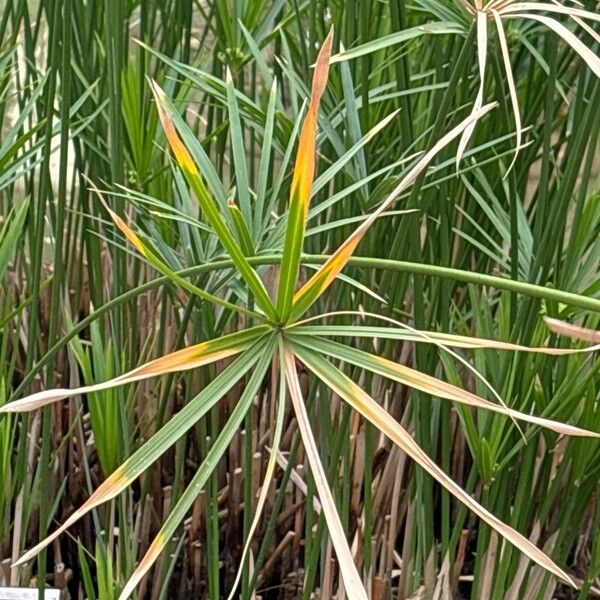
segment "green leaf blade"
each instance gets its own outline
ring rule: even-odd
[[[311,192],[315,170],[316,137],[318,112],[320,103],[328,78],[329,62],[333,40],[333,32],[331,31],[320,50],[313,79],[310,104],[301,133],[291,187],[290,205],[277,293],[277,313],[283,324],[289,319],[294,291],[298,277]]]
[[[176,111],[164,92],[155,82],[150,82],[155,97],[160,119],[172,150],[185,178],[195,195],[205,216],[213,228],[223,246],[230,256],[236,267],[254,295],[257,303],[271,321],[275,322],[277,318],[275,310],[262,281],[255,270],[248,262],[241,248],[219,210],[215,201],[210,195],[203,181],[200,173],[189,152],[178,135],[177,126],[184,127],[183,123],[174,123],[170,114]]]

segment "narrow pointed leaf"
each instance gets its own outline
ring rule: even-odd
[[[352,381],[338,369],[317,354],[304,348],[297,352],[295,347],[296,354],[302,362],[337,394],[392,441],[451,493],[502,536],[535,562],[570,585],[576,587],[572,579],[543,552],[524,536],[500,520],[476,501],[447,475],[419,446],[405,429],[359,386]]]
[[[272,144],[278,95],[277,81],[274,77],[271,88],[269,98],[265,119],[265,123],[262,141],[262,146],[256,193],[256,199],[255,208],[257,216],[253,233],[253,239],[258,243],[267,227],[270,216],[269,211],[265,210],[267,195],[267,188],[269,177],[271,162],[271,156],[273,152]]]
[[[600,437],[598,433],[552,420],[524,413],[492,402],[458,387],[412,368],[364,351],[331,341],[314,337],[312,338],[300,338],[300,342],[303,346],[312,348],[339,360],[350,363],[412,388],[417,389],[433,396],[488,410],[543,427],[565,435],[588,437]]]
[[[173,536],[177,528],[181,523],[232,440],[243,420],[263,380],[271,359],[276,342],[275,338],[271,336],[270,340],[262,350],[258,361],[248,382],[244,387],[244,391],[226,423],[187,487],[170,513],[140,562],[119,596],[119,600],[126,600],[133,592],[140,581],[160,555]]]
[[[386,305],[387,301],[367,286],[361,283],[357,280],[351,277],[341,273],[339,273],[337,277],[339,281],[347,284],[359,290],[365,294],[370,296],[382,305]],[[306,263],[305,268],[312,270],[317,270],[319,266],[307,264]]]
[[[246,257],[254,256],[255,252],[251,236],[245,220],[240,210],[233,200],[228,201],[228,208],[232,218],[241,249]]]
[[[511,171],[514,165],[521,147],[522,139],[522,126],[517,94],[507,42],[503,24],[498,11],[492,10],[493,15],[497,30],[504,67],[515,123],[516,146],[514,157],[506,173]]]
[[[285,354],[285,372],[289,391],[306,453],[334,548],[338,559],[340,570],[346,593],[351,600],[367,600],[367,595],[355,565],[326,476],[318,451],[304,402],[296,368],[294,354],[287,348]]]
[[[568,7],[549,3],[539,2],[513,2],[498,10],[502,14],[511,15],[512,13],[524,11],[543,11],[557,13],[573,17],[575,16],[583,19],[587,19],[600,22],[600,14],[573,7]],[[527,17],[531,15],[521,15]]]
[[[534,14],[518,13],[511,13],[510,16],[528,19],[540,22],[556,33],[574,50],[578,53],[597,77],[600,77],[600,58],[574,34],[566,27],[552,18]]]
[[[287,329],[296,336],[355,337],[364,337],[376,339],[390,339],[432,344],[439,343],[449,347],[468,349],[490,349],[525,352],[559,356],[577,354],[598,350],[600,346],[596,345],[583,348],[561,348],[524,346],[519,344],[488,339],[447,333],[431,332],[424,332],[417,330],[411,331],[395,327],[365,326],[352,324],[351,326],[343,325],[304,325],[291,327]],[[545,318],[545,321],[551,329],[557,333],[562,333],[557,329],[553,329],[552,322],[562,325],[568,325],[561,321]],[[600,333],[593,330],[584,330],[596,334],[596,338],[592,336],[585,341],[600,342]],[[581,329],[576,326],[570,326],[565,331],[564,336]]]
[[[399,110],[396,110],[388,115],[374,126],[357,142],[340,157],[318,177],[314,180],[312,188],[312,197],[332,181],[336,174],[340,172],[349,162],[359,154],[362,149],[381,131],[385,128],[392,119],[398,114]],[[284,238],[285,234],[285,227],[287,224],[287,217],[278,221],[275,225],[271,234],[267,239],[266,247],[277,247]],[[336,194],[332,198],[309,209],[308,216],[308,221],[314,218],[335,203]],[[359,181],[352,186],[352,190],[362,187]],[[363,215],[365,219],[369,215]],[[332,204],[329,203],[333,200]]]
[[[256,504],[255,512],[240,559],[236,576],[227,600],[233,600],[237,588],[243,573],[244,566],[250,547],[255,532],[260,520],[268,494],[277,462],[277,458],[283,429],[286,404],[286,392],[285,371],[281,347],[279,353],[279,395],[273,441],[268,460],[263,481]]]
[[[130,243],[161,273],[166,276],[184,290],[209,302],[263,321],[264,317],[260,314],[227,301],[198,287],[179,275],[174,271],[146,245],[140,237],[111,209],[99,190],[87,179],[92,189],[97,195],[114,222]]]
[[[165,425],[134,453],[95,490],[84,504],[79,508],[55,531],[23,555],[13,566],[17,566],[28,561],[87,513],[94,508],[115,497],[124,490],[177,440],[182,436],[228,392],[259,359],[267,344],[267,339],[260,339],[213,380],[179,412],[170,419]]]
[[[464,28],[456,23],[448,22],[434,22],[406,29],[383,36],[380,36],[375,39],[351,49],[345,50],[335,55],[331,59],[331,64],[354,59],[388,47],[402,43],[424,35],[439,34],[462,33]]]
[[[532,348],[512,344],[462,336],[453,336],[449,334],[436,334],[418,330],[406,324],[387,316],[363,311],[347,311],[336,311],[301,321],[288,328],[287,331],[300,332],[306,327],[306,323],[328,316],[350,315],[361,318],[374,318],[389,323],[394,327],[378,328],[373,329],[383,333],[383,338],[388,337],[399,339],[399,334],[402,338],[414,341],[421,341],[435,345],[441,350],[449,354],[458,361],[478,379],[484,384],[503,408],[508,409],[508,407],[494,387],[473,365],[459,354],[452,350],[450,346],[454,345],[467,348],[494,348],[508,350],[522,350],[526,352],[536,352],[550,354],[567,354],[592,351],[595,347],[578,349]],[[515,418],[509,415],[511,419],[521,434],[521,429]],[[365,327],[363,332],[357,335],[363,335],[371,328]],[[444,342],[445,338],[451,340],[450,344]],[[373,337],[374,330],[368,337]],[[355,328],[360,332],[361,326]],[[407,339],[407,333],[412,337]]]
[[[320,102],[327,83],[330,58],[333,40],[333,31],[331,31],[324,42],[318,56],[313,77],[310,105],[301,131],[290,191],[290,203],[277,294],[277,312],[283,323],[287,320],[291,307],[293,294],[298,276],[312,186],[315,172],[317,123]]]
[[[231,71],[227,67],[226,74],[226,84],[227,100],[229,119],[229,125],[233,163],[233,170],[235,174],[235,182],[238,193],[238,197],[244,221],[251,230],[253,226],[253,207],[249,192],[250,187],[245,157],[244,139],[243,132],[240,120],[239,108],[237,102]]]
[[[492,109],[496,104],[488,104],[471,115],[439,140],[431,149],[424,154],[408,172],[377,210],[372,213],[367,220],[362,223],[329,258],[317,272],[298,290],[294,296],[290,320],[297,320],[319,297],[335,279],[337,275],[345,266],[365,234],[373,223],[405,190],[409,188],[422,171],[426,168],[432,159],[467,127]]]
[[[181,141],[171,118],[170,113],[174,108],[161,88],[155,82],[151,80],[151,88],[155,98],[161,122],[172,151],[187,181],[194,193],[206,218],[212,227],[227,252],[254,295],[257,303],[271,321],[276,321],[276,315],[274,307],[260,278],[254,269],[247,261],[238,243],[219,210],[218,206],[207,190],[201,175],[185,145]]]
[[[225,336],[197,344],[174,352],[153,360],[113,379],[97,384],[69,389],[54,389],[38,392],[19,400],[5,404],[0,407],[0,413],[19,412],[30,411],[69,397],[97,392],[165,374],[192,369],[238,354],[244,350],[270,329],[267,325],[261,325]]]
[[[477,37],[477,50],[480,82],[476,98],[472,108],[472,114],[478,112],[481,108],[483,104],[485,74],[487,55],[487,13],[480,11],[476,15]],[[473,133],[476,124],[476,120],[466,127],[461,136],[456,156],[456,168],[458,170],[461,159]]]
[[[364,153],[364,149],[372,140],[376,139],[379,133],[385,130],[388,125],[399,113],[401,109],[396,109],[386,116],[376,124],[360,138],[330,166],[320,175],[315,179],[312,190],[313,195],[325,188],[333,182],[335,176],[339,173],[353,160],[359,160]],[[308,218],[309,220],[321,211],[321,203],[309,210]],[[370,175],[365,174],[361,179],[368,180]],[[360,186],[360,181],[357,182]]]

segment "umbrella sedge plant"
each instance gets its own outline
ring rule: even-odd
[[[121,598],[128,598],[172,538],[229,445],[254,400],[269,369],[278,377],[279,400],[273,444],[254,518],[244,550],[244,563],[269,484],[274,473],[286,402],[291,402],[339,567],[341,582],[351,600],[365,600],[368,596],[354,560],[318,450],[299,379],[299,364],[401,449],[453,495],[525,555],[562,580],[574,586],[572,578],[523,535],[494,516],[450,478],[379,403],[339,368],[340,361],[444,399],[480,409],[491,410],[563,435],[598,437],[597,433],[508,408],[432,376],[371,353],[328,339],[341,333],[317,322],[326,316],[307,314],[347,265],[367,231],[425,171],[437,154],[464,134],[479,119],[493,109],[494,105],[481,106],[417,157],[388,196],[303,284],[298,284],[311,194],[316,168],[317,125],[320,101],[327,83],[333,40],[331,32],[322,45],[314,70],[310,102],[301,128],[290,190],[290,197],[276,295],[271,297],[259,273],[247,258],[252,249],[250,213],[239,209],[231,197],[225,206],[213,199],[199,169],[184,141],[191,133],[162,89],[154,81],[150,82],[162,126],[176,162],[197,201],[206,223],[232,262],[252,301],[244,306],[198,288],[173,271],[161,257],[104,201],[99,190],[90,183],[119,230],[143,257],[170,280],[189,293],[243,317],[248,327],[162,356],[113,379],[81,388],[45,390],[0,407],[2,413],[34,410],[68,397],[91,393],[169,373],[193,369],[227,358],[233,361],[213,379],[189,403],[116,469],[60,527],[21,557],[15,566],[30,560],[82,516],[122,492],[237,384],[243,382],[238,403],[121,593]],[[575,352],[579,350],[525,347],[487,340],[415,331],[387,318],[385,327],[359,327],[362,337],[406,336],[408,330],[415,341],[433,343],[445,351],[450,347],[531,351],[555,354]],[[229,595],[235,593],[241,570]]]
[[[425,34],[456,33],[466,34],[470,23],[474,24],[479,81],[477,93],[472,106],[472,115],[480,109],[484,101],[485,80],[488,69],[489,36],[495,28],[514,121],[516,142],[513,159],[507,171],[511,170],[523,145],[523,125],[519,107],[519,101],[507,38],[506,23],[514,19],[540,24],[553,32],[581,58],[595,76],[600,77],[600,58],[594,50],[594,44],[600,42],[600,36],[587,22],[596,23],[600,21],[600,14],[575,6],[564,5],[556,0],[549,2],[521,2],[517,0],[472,0],[456,0],[455,6],[433,0],[419,2],[425,10],[437,16],[441,22],[428,24],[408,32],[399,32],[382,39],[366,43],[332,57],[332,62],[339,62],[356,58],[387,47],[404,42],[411,37]],[[457,169],[475,129],[475,121],[462,132],[456,154],[456,165]],[[555,17],[567,17],[581,29],[583,35],[578,35]],[[455,17],[455,22],[446,20],[449,15]]]

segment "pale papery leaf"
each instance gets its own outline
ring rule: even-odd
[[[50,544],[72,525],[94,508],[115,497],[128,487],[146,468],[164,452],[167,447],[178,439],[226,393],[260,358],[260,351],[265,349],[266,339],[260,339],[214,379],[194,398],[169,420],[147,441],[141,446],[102,483],[78,509],[74,511],[61,526],[20,557],[12,566],[17,566],[29,561],[44,548]]]
[[[591,36],[596,42],[600,43],[600,35],[591,27],[579,16],[573,15],[575,14],[570,14],[570,16],[574,22],[575,22]],[[556,6],[563,6],[556,0],[552,0]]]
[[[313,339],[309,342],[305,339],[300,340],[301,346],[310,347],[341,361],[350,363],[412,388],[422,391],[430,395],[470,406],[476,408],[484,409],[548,429],[560,434],[565,435],[584,437],[600,437],[598,433],[550,419],[529,414],[510,408],[504,403],[500,405],[494,403],[466,390],[410,367],[370,353],[328,340],[317,340]]]
[[[533,20],[542,23],[557,34],[576,52],[580,55],[587,65],[597,77],[600,77],[600,58],[575,35],[566,27],[554,19],[540,15],[520,13],[515,13],[510,15],[511,18],[523,18]]]
[[[367,594],[355,565],[326,476],[318,451],[304,403],[296,369],[294,354],[286,348],[285,353],[285,371],[288,388],[308,460],[323,510],[335,552],[337,557],[346,594],[350,600],[368,600]]]
[[[338,273],[343,269],[367,231],[382,213],[390,207],[405,190],[409,188],[437,154],[453,140],[461,134],[464,129],[494,108],[497,104],[492,102],[472,114],[446,134],[425,153],[408,172],[384,201],[337,249],[311,278],[294,294],[294,304],[292,308],[292,320],[299,318],[316,300],[336,278]]]
[[[594,13],[590,11],[548,3],[540,2],[513,2],[499,9],[500,14],[505,15],[511,15],[516,12],[529,11],[543,11],[561,14],[573,17],[573,16],[600,22],[600,14]],[[521,15],[528,18],[531,15]]]
[[[415,333],[414,341],[432,343],[436,344],[446,350],[450,347],[469,349],[491,349],[561,356],[593,352],[600,349],[600,343],[582,348],[557,348],[542,346],[527,346],[515,343],[463,335],[442,332],[426,331],[416,329],[385,315],[364,311],[341,310],[323,313],[296,322],[286,327],[285,329],[293,332],[314,321],[329,317],[347,315],[366,317],[370,317],[384,321]],[[360,336],[360,330],[353,327],[349,328],[340,325],[339,335]],[[390,337],[384,334],[394,331],[389,328],[381,328],[381,338]],[[545,317],[545,320],[553,321],[564,324],[564,322]],[[378,337],[375,333],[372,337]]]
[[[513,75],[510,57],[503,24],[498,11],[492,10],[493,15],[497,30],[500,46],[511,102],[515,123],[516,147],[513,159],[505,175],[505,178],[513,168],[520,150],[522,141],[522,127],[517,92]]]
[[[169,513],[148,549],[134,570],[120,594],[118,600],[127,600],[158,558],[174,535],[185,515],[192,507],[200,491],[205,485],[214,469],[232,441],[251,406],[252,402],[259,390],[272,358],[276,343],[275,337],[271,336],[265,351],[260,357],[252,374],[243,387],[243,391],[224,425],[220,426],[218,435],[203,458],[187,487],[186,487]]]
[[[285,382],[285,372],[283,362],[283,357],[280,349],[280,379],[279,383],[280,389],[276,419],[276,424],[274,433],[272,446],[269,451],[269,456],[262,485],[259,494],[254,511],[254,516],[248,532],[246,541],[240,558],[237,573],[227,600],[233,600],[236,591],[243,573],[243,569],[246,558],[250,549],[250,545],[259,523],[266,501],[277,463],[277,457],[283,429],[285,410],[286,389]]]
[[[462,364],[480,380],[499,402],[500,406],[490,403],[484,407],[497,412],[504,412],[513,422],[522,435],[524,435],[516,419],[527,421],[544,426],[537,417],[530,418],[530,416],[519,413],[509,408],[495,388],[482,373],[461,356],[452,350],[451,346],[468,349],[494,349],[510,351],[519,351],[560,356],[595,351],[595,346],[579,349],[570,349],[539,347],[530,347],[512,343],[452,334],[423,331],[414,328],[390,317],[365,311],[334,311],[330,313],[318,315],[293,324],[288,329],[293,332],[306,323],[329,316],[346,315],[369,317],[385,321],[416,335],[415,341],[419,341],[434,344],[452,356]],[[579,435],[596,436],[591,432],[575,434],[569,425],[564,429],[550,428],[561,433]],[[350,328],[351,335],[358,335],[357,328]],[[389,327],[382,330],[383,337],[390,332]],[[556,421],[551,423],[556,425]]]
[[[596,345],[591,348],[596,350],[600,349],[600,331],[582,327],[565,322],[558,319],[548,317],[544,317],[544,321],[548,328],[555,333],[575,340],[579,340],[589,342]]]
[[[40,542],[26,552],[16,561],[12,565],[13,568],[21,565],[33,559],[42,549],[46,547],[56,539],[84,515],[95,507],[115,497],[132,482],[123,474],[123,465],[110,475],[97,490],[88,498],[86,502],[73,512],[65,522],[53,532]]]
[[[477,51],[480,83],[474,104],[473,105],[471,115],[476,114],[481,108],[483,104],[485,75],[487,56],[487,14],[479,10],[476,15],[477,37]],[[456,168],[459,169],[459,164],[464,154],[464,152],[472,136],[477,121],[475,120],[464,129],[460,139],[456,155]]]
[[[301,361],[337,394],[414,460],[452,494],[501,535],[535,562],[570,585],[576,587],[571,577],[523,535],[499,519],[475,500],[441,469],[435,463],[420,447],[405,429],[359,386],[353,382],[340,371],[331,366],[335,371],[335,377],[330,376],[319,369],[310,357],[312,353],[308,352],[301,355],[297,354]]]
[[[461,344],[457,347],[483,347],[481,346],[465,346],[466,341],[470,341],[470,338],[463,336],[453,336],[450,334],[437,334],[433,332],[427,332],[416,329],[408,325],[390,317],[373,313],[362,311],[361,316],[366,316],[385,321],[414,334],[418,338],[414,341],[420,341],[433,344],[439,348],[452,356],[462,364],[478,378],[489,390],[504,408],[508,408],[500,395],[489,381],[484,377],[482,373],[461,356],[449,347],[453,345],[452,341],[448,344],[445,340],[456,338],[460,337],[460,341],[454,339],[454,344]],[[339,311],[335,314],[357,314],[356,311]],[[522,433],[518,424],[515,421],[515,426]],[[488,342],[488,340],[480,340],[480,342]]]
[[[499,10],[501,7],[506,5],[513,1],[514,0],[492,0],[485,5],[484,9],[487,13],[488,12],[492,10]]]
[[[458,3],[468,12],[472,14],[475,14],[476,10],[467,0],[458,0]]]
[[[580,18],[575,16],[570,17],[583,29],[598,43],[600,44],[600,34],[597,32]]]

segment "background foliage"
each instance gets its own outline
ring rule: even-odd
[[[120,374],[159,354],[239,329],[244,321],[178,290],[124,244],[83,176],[109,192],[112,208],[130,217],[173,270],[200,265],[191,281],[209,291],[237,285],[229,270],[210,266],[223,255],[197,220],[195,203],[168,153],[146,76],[158,80],[200,141],[198,153],[210,192],[223,203],[235,196],[249,224],[252,253],[268,266],[261,272],[271,290],[277,281],[271,264],[283,246],[283,223],[271,217],[285,212],[301,113],[319,43],[334,24],[337,40],[347,49],[362,48],[357,57],[332,66],[319,117],[318,167],[305,246],[311,255],[331,252],[355,227],[362,215],[384,199],[414,155],[469,113],[479,85],[473,17],[449,0],[417,0],[411,2],[113,1],[5,0],[0,11],[0,213],[3,217],[0,244],[0,403],[49,387],[74,387]],[[457,174],[454,147],[445,151],[395,208],[414,212],[389,214],[373,225],[358,253],[372,261],[353,264],[319,303],[319,311],[358,310],[381,313],[425,330],[453,332],[534,345],[568,346],[574,342],[550,335],[541,318],[544,314],[598,329],[598,314],[584,300],[600,296],[598,158],[600,81],[581,58],[541,23],[514,19],[507,24],[507,39],[527,145],[508,174],[516,143],[509,91],[497,37],[490,34],[484,97],[500,106],[478,124]],[[525,440],[504,416],[465,410],[344,364],[340,365],[409,429],[431,457],[493,513],[532,539],[581,584],[581,593],[562,587],[489,530],[379,434],[312,379],[300,381],[338,507],[359,568],[374,598],[396,597],[547,598],[592,596],[600,585],[600,538],[598,531],[599,442],[525,429]],[[124,494],[82,519],[33,563],[12,571],[9,564],[77,508],[109,473],[225,367],[224,363],[67,401],[31,414],[6,417],[0,423],[0,501],[2,577],[10,584],[48,583],[90,598],[114,598],[195,471],[240,395],[235,388]],[[267,383],[185,523],[139,590],[140,597],[222,596],[231,590],[247,530],[274,431],[276,400]],[[280,464],[253,547],[253,567],[241,593],[247,598],[254,583],[263,599],[340,595],[334,554],[315,501],[315,487],[291,412],[286,415]],[[511,407],[600,431],[596,355],[552,356],[480,350],[465,354]],[[427,345],[380,339],[377,352],[488,397],[490,392],[463,367]],[[558,302],[551,292],[541,298],[476,273],[568,291],[583,297],[579,302]],[[560,19],[598,51],[599,40],[566,18]],[[339,314],[329,324],[350,327],[370,320]],[[372,343],[357,336],[352,345],[372,351]],[[397,109],[397,113],[373,135],[368,133]],[[303,278],[315,270],[308,259]]]

